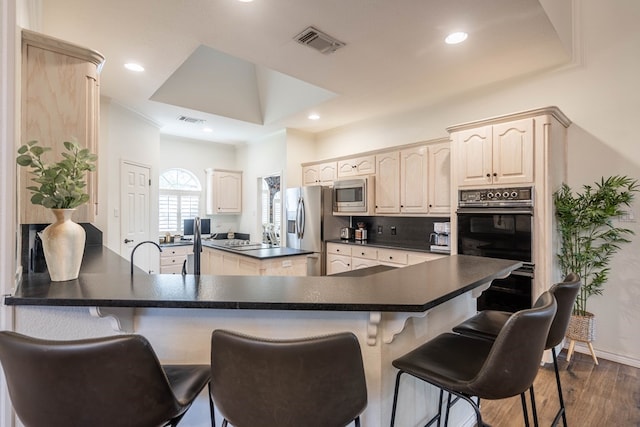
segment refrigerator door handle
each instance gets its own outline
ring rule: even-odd
[[[301,205],[302,199],[303,198],[299,197],[297,202],[296,213],[296,217],[295,228],[296,236],[299,240],[301,237],[301,220],[302,222],[301,216],[302,214],[301,209]]]
[[[300,230],[299,237],[302,238],[304,237],[305,227],[305,207],[304,198],[300,198],[300,219],[301,217],[300,226]]]

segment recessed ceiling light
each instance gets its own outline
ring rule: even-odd
[[[123,65],[128,69],[128,70],[136,72],[140,72],[144,71],[144,67],[138,64],[134,63],[127,63]]]
[[[208,127],[206,127],[202,129],[204,132],[213,132],[213,129]]]
[[[465,32],[455,32],[450,34],[445,38],[445,42],[448,44],[457,44],[462,42],[466,40],[468,36],[469,35]]]
[[[315,114],[310,114],[308,117],[308,119],[313,120],[319,120],[320,118],[320,116],[319,115],[314,113]]]

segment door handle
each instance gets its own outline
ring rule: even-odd
[[[134,240],[125,238],[124,241],[125,244],[134,242]]]

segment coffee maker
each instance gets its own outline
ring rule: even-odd
[[[450,253],[450,222],[434,222],[434,232],[430,234],[429,238],[430,244],[430,250],[433,252],[446,253]]]

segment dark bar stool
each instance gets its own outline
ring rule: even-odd
[[[556,303],[554,297],[546,291],[540,298],[535,308],[514,312],[509,318],[494,341],[451,333],[442,334],[394,361],[393,366],[399,369],[396,379],[391,423],[394,427],[401,374],[405,373],[429,383],[466,401],[472,406],[476,414],[477,426],[484,426],[479,407],[471,398],[475,396],[481,399],[501,399],[521,395],[525,424],[529,425],[525,393],[532,385],[537,374],[550,326],[556,311]]]
[[[552,425],[556,426],[561,417],[565,427],[567,426],[567,422],[555,347],[562,342],[565,335],[576,298],[581,286],[581,281],[578,275],[570,273],[563,281],[551,287],[549,291],[555,298],[557,303],[557,310],[546,340],[545,349],[550,349],[552,353],[559,399],[560,407],[554,418]],[[464,335],[479,337],[490,340],[494,340],[512,313],[502,311],[486,310],[481,312],[453,328],[454,332]]]
[[[342,333],[326,336],[287,340],[270,340],[247,336],[223,330],[216,330],[212,333],[211,354],[211,398],[224,418],[223,427],[230,423],[236,427],[276,427],[291,426],[320,427],[342,427],[352,422],[360,426],[360,415],[367,405],[367,392],[360,346],[356,337],[351,333]]]
[[[198,395],[209,381],[210,369],[208,365],[161,365],[148,341],[140,335],[125,335],[69,341],[55,341],[39,339],[8,331],[0,331],[0,359],[6,378],[12,404],[22,423],[28,427],[106,427],[121,426],[138,427],[161,426],[176,426]]]

